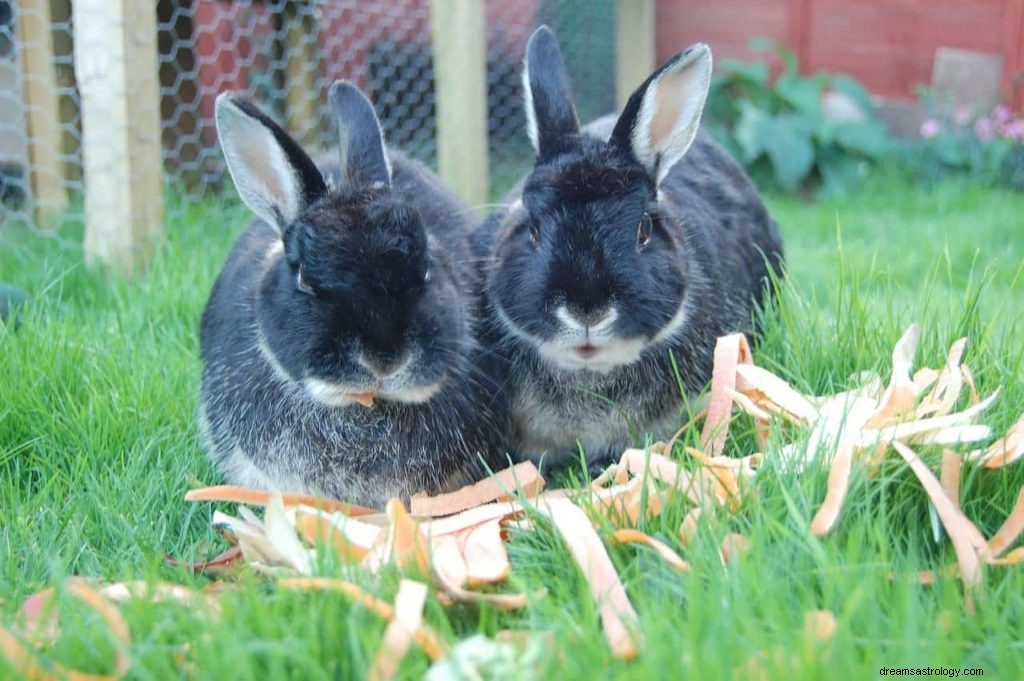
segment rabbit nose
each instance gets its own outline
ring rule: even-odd
[[[360,363],[375,377],[379,379],[386,378],[395,374],[406,365],[409,357],[408,353],[390,356],[380,356],[363,353],[359,359]]]
[[[563,320],[567,322],[569,326],[591,329],[606,324],[615,312],[612,307],[606,307],[597,309],[585,310],[573,307],[571,308],[561,308],[559,312],[564,311]]]

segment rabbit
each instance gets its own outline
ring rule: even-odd
[[[475,336],[479,274],[469,252],[473,223],[466,208],[423,165],[386,148],[379,122],[370,101],[354,86],[339,80],[329,90],[329,102],[339,129],[340,162],[318,166],[286,132],[250,102],[230,92],[216,99],[215,120],[226,163],[239,195],[257,217],[237,240],[215,284],[201,319],[200,341],[203,366],[199,414],[200,428],[217,467],[230,483],[274,491],[317,494],[379,509],[392,497],[406,499],[415,492],[446,492],[484,477],[501,438],[499,393],[490,388]]]
[[[698,43],[667,61],[634,92],[619,117],[605,117],[580,130],[563,59],[553,32],[542,26],[528,40],[523,78],[528,135],[536,152],[536,166],[477,230],[473,243],[485,280],[487,342],[504,355],[508,364],[512,429],[510,447],[520,456],[562,466],[584,452],[589,470],[595,471],[648,433],[664,438],[678,427],[683,398],[697,395],[709,381],[716,338],[735,331],[751,332],[756,305],[772,300],[770,279],[782,276],[783,251],[779,231],[743,170],[698,127],[713,71],[709,47]]]

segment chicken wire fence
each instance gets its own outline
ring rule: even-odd
[[[168,194],[190,200],[209,196],[222,190],[226,174],[213,123],[214,98],[224,90],[242,90],[258,102],[310,151],[331,152],[336,129],[325,100],[331,82],[342,77],[359,85],[375,103],[388,143],[436,167],[436,118],[430,0],[156,0],[162,157]],[[69,203],[66,215],[81,217],[83,184],[81,109],[77,84],[71,0],[0,0],[0,194],[4,215],[32,220],[46,200],[45,186]],[[535,26],[546,22],[559,34],[582,120],[611,111],[615,105],[615,0],[486,0],[486,77],[491,197],[502,194],[532,160],[522,111],[521,62],[526,41]],[[40,96],[54,106],[45,112],[37,109]]]

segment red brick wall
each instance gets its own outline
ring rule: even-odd
[[[1024,40],[1024,0],[658,0],[656,42],[659,59],[665,59],[695,40],[707,41],[718,56],[750,57],[747,44],[752,37],[765,36],[780,40],[796,49],[805,72],[824,69],[849,73],[861,80],[873,93],[886,97],[907,98],[914,96],[916,85],[929,83],[935,50],[941,46],[962,48],[1004,55],[1004,86],[1009,87],[1024,74],[1024,58],[1021,44]],[[1024,82],[1016,87],[1018,106],[1024,95]]]

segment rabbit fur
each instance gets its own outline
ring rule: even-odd
[[[282,129],[250,103],[230,93],[219,96],[216,107],[217,129],[236,188],[257,217],[235,243],[215,284],[201,320],[202,377],[199,422],[214,461],[230,483],[269,490],[319,494],[380,509],[389,498],[447,491],[482,477],[502,434],[500,392],[490,386],[485,354],[476,343],[478,274],[470,253],[471,213],[423,165],[386,148],[372,104],[352,85],[339,81],[330,90],[330,104],[338,124],[340,153],[336,163],[316,165]]]
[[[528,41],[524,78],[528,133],[538,155],[534,169],[477,231],[473,247],[482,264],[487,310],[485,341],[505,358],[511,415],[510,449],[522,456],[556,463],[578,456],[581,446],[591,467],[602,465],[648,434],[667,438],[678,425],[684,400],[699,393],[709,381],[716,338],[735,331],[753,332],[756,307],[771,296],[770,278],[782,276],[782,245],[779,231],[743,170],[698,127],[712,72],[710,50],[700,43],[673,57],[636,90],[620,115],[601,119],[580,131],[568,78],[554,34],[542,26]]]

